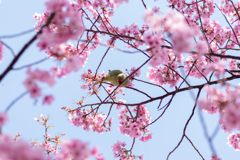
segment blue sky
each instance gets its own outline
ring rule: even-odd
[[[82,96],[86,94],[86,90],[83,90],[79,87],[83,84],[80,80],[80,75],[90,69],[94,72],[107,48],[102,46],[91,53],[86,66],[77,72],[73,72],[65,78],[59,79],[54,87],[50,88],[46,85],[40,85],[43,89],[43,94],[54,94],[55,100],[51,106],[43,106],[41,99],[35,100],[31,99],[29,94],[25,96],[15,103],[8,113],[9,120],[7,124],[3,129],[3,133],[13,135],[20,133],[22,138],[29,140],[30,138],[39,142],[43,142],[44,127],[34,121],[34,117],[39,117],[40,113],[45,116],[50,115],[50,119],[49,123],[56,127],[51,128],[49,132],[51,136],[61,133],[67,134],[61,139],[79,139],[85,142],[89,142],[91,146],[99,146],[100,150],[107,160],[113,159],[111,147],[117,140],[126,142],[128,150],[132,144],[132,140],[118,131],[118,118],[119,110],[114,109],[109,116],[114,118],[111,132],[100,134],[93,132],[86,132],[80,127],[72,126],[67,120],[67,114],[60,108],[64,106],[72,108],[78,107],[72,102],[80,100]],[[194,103],[189,91],[176,95],[171,105],[161,119],[149,127],[154,138],[147,142],[136,141],[133,151],[135,155],[144,155],[146,160],[166,159],[167,155],[177,144],[181,137],[184,126],[191,113]],[[20,0],[22,1],[3,0],[0,6],[0,18],[1,22],[0,29],[0,36],[5,35],[10,35],[32,29],[36,21],[33,20],[33,13],[43,13],[45,9],[44,1]],[[18,96],[27,90],[22,84],[26,77],[26,69],[15,71],[11,71],[3,80],[0,84],[0,111],[4,111],[7,106]],[[146,61],[146,57],[140,53],[129,54],[110,49],[99,70],[99,74],[103,71],[107,72],[110,69],[130,70],[133,67],[137,67]],[[112,20],[112,24],[120,27],[129,26],[135,22],[140,26],[144,23],[142,19],[145,9],[140,1],[132,0],[128,4],[124,3],[116,10],[115,15]],[[203,133],[197,110],[187,128],[187,135],[201,153],[205,159],[210,159],[211,152]],[[218,154],[223,160],[228,159],[234,160],[239,158],[239,152],[235,151],[227,145],[227,136],[230,134],[220,130],[214,139],[213,143]],[[179,159],[190,160],[200,160],[201,158],[185,138],[180,146],[170,157],[171,160]],[[37,61],[46,57],[45,53],[37,48],[35,41],[26,51],[14,67],[19,67]],[[15,54],[35,35],[34,31],[19,37],[2,39],[7,44],[14,50]],[[158,96],[165,93],[159,88],[133,81],[136,88],[146,92],[152,96]],[[125,96],[118,96],[118,99],[123,99],[130,103],[138,102],[146,99],[146,97],[131,90],[125,89]],[[206,122],[209,135],[213,133],[218,123],[219,116],[202,113]],[[46,70],[60,64],[55,60],[50,59],[32,67]],[[5,48],[4,59],[0,65],[0,72],[1,74],[13,58],[9,50]],[[146,105],[151,115],[153,120],[161,114],[161,111],[157,111],[158,102],[154,102]],[[167,3],[159,2],[154,3],[153,0],[150,2],[146,2],[147,6],[152,7],[157,4],[161,12],[165,13]],[[140,79],[147,80],[148,64],[141,69],[141,74]],[[97,98],[92,97],[86,99],[85,103],[89,103],[98,102]],[[204,83],[204,81],[190,78],[191,84]],[[118,42],[116,47],[127,50],[123,44]],[[109,106],[101,107],[101,111],[107,113]],[[217,18],[222,21],[223,17],[216,15]],[[107,39],[101,37],[104,43]],[[173,90],[166,85],[166,89]]]

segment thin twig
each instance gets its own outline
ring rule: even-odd
[[[188,137],[186,134],[184,135],[189,142],[190,142],[193,147],[197,152],[199,155],[199,157],[200,155],[202,159],[205,160],[201,154],[192,142]]]
[[[0,41],[0,43],[2,43],[5,47],[9,49],[13,56],[14,58],[16,56],[12,48],[5,43],[6,42]]]
[[[12,38],[24,35],[25,34],[35,31],[35,29],[29,29],[31,30],[23,31],[23,32],[11,35],[6,35],[0,36],[0,39],[11,38]]]
[[[234,30],[229,22],[227,18],[222,12],[216,3],[215,2],[215,6],[217,6],[217,7],[224,17],[230,27],[231,28],[234,35],[237,41],[239,48],[240,46],[238,39]]]
[[[27,94],[28,94],[28,91],[26,91],[24,92],[11,102],[5,110],[5,112],[8,112],[11,107],[19,100]]]
[[[45,61],[49,59],[50,58],[44,58],[40,60],[29,64],[27,65],[25,65],[21,67],[16,68],[12,68],[12,70],[20,70],[24,68],[38,64]]]
[[[200,88],[198,92],[197,97],[196,96],[194,107],[193,106],[192,112],[185,125],[183,130],[183,134],[179,142],[175,148],[168,154],[167,159],[168,160],[170,156],[180,145],[181,144],[186,133],[186,130],[189,123],[194,114],[196,106],[197,106],[197,102],[200,95],[201,91],[202,88]]]

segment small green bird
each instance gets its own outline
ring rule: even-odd
[[[126,87],[129,83],[129,79],[125,79],[127,78],[127,75],[121,71],[119,70],[113,70],[108,72],[110,73],[106,75],[107,76],[103,78],[102,81],[102,82],[106,82],[107,81],[111,82],[112,85],[117,86],[120,84],[121,84],[120,87]]]

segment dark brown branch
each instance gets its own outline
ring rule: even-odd
[[[96,35],[96,33],[95,33],[90,41],[87,42],[86,46],[84,46],[84,47],[80,53],[79,54],[80,56],[83,52],[92,41],[95,37]]]
[[[214,56],[222,58],[228,58],[233,59],[240,60],[240,57],[239,56],[225,55],[218,54],[214,53],[207,53],[209,54],[204,54],[207,55]]]
[[[133,142],[130,150],[128,151],[132,151],[133,147],[135,143],[135,139],[137,138],[133,138]]]
[[[101,65],[103,61],[103,60],[110,49],[113,42],[114,42],[115,38],[113,38],[110,44],[110,45],[103,56],[96,70],[94,79],[95,79],[99,68]]]
[[[126,104],[126,107],[132,119],[134,119],[134,118],[128,106]]]
[[[111,112],[111,110],[113,106],[113,103],[110,107],[108,114],[105,120],[104,119],[103,125],[105,125],[105,123]]]
[[[145,0],[142,0],[143,5],[145,9],[147,9],[146,5],[144,1]]]
[[[144,101],[143,101],[139,103],[126,104],[115,102],[106,102],[104,101],[101,103],[87,104],[82,106],[85,107],[94,105],[111,104],[125,105],[130,106],[136,106],[149,103],[153,101],[162,99],[171,95],[185,91],[191,90],[194,89],[199,89],[203,87],[208,84],[208,85],[212,85],[221,83],[236,79],[240,78],[240,75],[236,75],[234,76],[229,77],[214,81],[208,83],[200,84],[202,85],[197,85],[189,87],[182,88],[171,92],[169,92],[166,94],[158,97],[154,97],[151,99]],[[112,92],[113,93],[115,90]],[[73,109],[72,111],[74,111]]]
[[[195,63],[195,67],[198,71],[204,78],[207,82],[209,82],[207,78],[206,79],[206,75],[205,77],[202,72],[198,69],[197,65]]]
[[[179,142],[175,148],[168,154],[167,159],[168,160],[170,155],[179,147],[183,140],[186,133],[186,130],[189,123],[194,114],[196,106],[197,106],[197,102],[201,92],[202,87],[201,89],[200,87],[195,101],[195,102],[194,106],[192,110],[192,112],[185,125],[183,130],[183,134]]]
[[[36,35],[25,45],[13,60],[7,68],[0,76],[0,82],[1,82],[3,78],[7,75],[7,72],[8,74],[11,69],[12,71],[12,69],[15,64],[19,59],[26,49],[36,40],[38,35],[42,33],[42,30],[43,28],[48,26],[53,18],[54,18],[55,13],[51,13],[46,23]]]
[[[142,82],[148,84],[162,88],[167,94],[168,92],[166,89],[159,85],[145,81],[139,79],[133,78],[134,80]]]
[[[192,142],[188,137],[186,134],[184,135],[186,139],[190,142],[193,147],[197,152],[199,155],[199,157],[200,155],[202,159],[205,160],[201,154]]]
[[[149,98],[151,98],[149,99],[153,98],[146,93],[135,88],[131,87],[127,87],[125,88],[131,89],[143,94]]]
[[[124,35],[120,35],[114,34],[110,32],[102,31],[98,31],[86,29],[86,31],[97,33],[110,35],[115,37],[118,38],[118,37],[130,39],[138,41],[143,42],[143,40],[137,39],[134,37],[132,37]]]

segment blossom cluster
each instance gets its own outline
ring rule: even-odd
[[[220,7],[221,11],[228,16],[228,20],[234,25],[232,30],[228,27],[222,27],[219,22],[210,19],[215,9],[214,0],[207,0],[188,3],[184,0],[166,0],[170,3],[170,7],[175,9],[182,14],[170,12],[164,16],[159,14],[160,8],[155,6],[152,10],[148,10],[144,17],[144,25],[140,31],[136,23],[123,28],[115,27],[110,24],[112,15],[114,14],[113,8],[129,0],[99,0],[95,1],[79,0],[72,2],[65,0],[50,0],[46,3],[47,9],[42,15],[38,14],[34,14],[34,19],[38,20],[35,28],[38,33],[38,37],[39,41],[37,45],[41,50],[45,50],[49,57],[54,58],[60,61],[66,60],[64,67],[60,68],[53,67],[50,72],[37,70],[33,71],[29,68],[27,69],[28,78],[23,82],[33,99],[41,96],[41,88],[37,85],[37,81],[47,83],[50,87],[55,84],[54,76],[60,78],[72,72],[76,72],[84,66],[91,51],[98,47],[101,41],[98,34],[95,29],[103,33],[106,32],[113,36],[115,34],[120,37],[112,37],[106,41],[105,45],[115,48],[115,44],[118,38],[127,43],[126,47],[131,48],[137,48],[144,44],[148,47],[147,52],[152,57],[150,63],[148,78],[160,86],[168,84],[172,87],[176,86],[180,78],[180,74],[177,70],[183,56],[184,52],[195,53],[187,57],[184,66],[186,73],[190,72],[190,76],[197,78],[205,78],[211,71],[219,79],[226,72],[224,59],[212,56],[208,57],[204,55],[210,50],[213,53],[225,55],[227,50],[235,47],[239,38],[239,22],[233,23],[239,18],[229,0],[222,0]],[[225,94],[217,88],[211,88],[207,85],[206,89],[208,96],[206,99],[199,101],[199,106],[202,110],[211,114],[219,112],[220,116],[220,123],[223,129],[229,132],[235,129],[240,130],[240,103],[238,99],[240,95],[240,87],[233,91],[227,88]],[[152,138],[152,134],[144,135],[150,130],[145,128],[150,124],[150,115],[144,105],[134,107],[131,113],[127,107],[121,110],[119,116],[120,123],[119,130],[122,134],[125,134],[131,138],[138,138],[142,141],[145,142]],[[84,130],[88,131],[92,130],[100,133],[106,132],[111,130],[112,118],[106,123],[107,115],[95,112],[95,109],[85,110],[82,105],[83,101],[79,101],[80,108],[73,110],[66,107],[61,108],[69,112],[69,121],[75,126],[81,126]],[[59,160],[68,158],[77,159],[87,159],[91,154],[99,160],[103,159],[97,152],[96,148],[90,151],[87,147],[87,144],[77,140],[63,142],[61,151],[58,156]],[[83,89],[88,89],[91,95],[100,93],[97,86],[105,75],[104,71],[101,75],[93,74],[89,69],[88,72],[81,75],[81,79],[86,83],[80,87]],[[87,40],[79,44],[75,47],[70,43],[64,44],[71,39],[80,39],[85,30],[83,19],[83,15],[86,15],[86,20],[90,20],[85,9],[93,15],[91,15],[96,22],[91,29],[87,30]],[[115,157],[120,157],[120,159],[133,159],[137,157],[127,153],[130,152],[124,148],[126,144],[119,141],[112,146]],[[57,154],[57,148],[50,143],[50,135],[44,135],[45,140],[41,145],[47,152]],[[239,133],[228,136],[229,144],[239,151]],[[229,69],[236,70],[239,64],[236,60],[229,60]],[[51,104],[54,99],[52,95],[44,96],[43,104]],[[112,99],[117,100],[116,95],[123,92],[123,88],[119,87],[114,93]],[[49,27],[42,27],[47,21],[50,15],[54,15]],[[0,128],[6,121],[5,115],[0,113]],[[2,59],[3,46],[0,41],[0,63]],[[113,90],[113,86],[109,85],[106,90],[110,94]],[[48,120],[41,115],[42,124],[45,125]],[[59,142],[59,136],[55,136],[54,141],[57,145]],[[211,155],[212,160],[221,160],[215,155]],[[140,76],[140,70],[139,70],[132,76]],[[119,99],[118,103],[125,103],[124,100]],[[233,4],[239,9],[240,3]],[[120,109],[123,105],[117,105],[116,109]],[[130,74],[136,70],[136,68],[132,68]],[[197,37],[200,41],[194,44]],[[200,34],[199,27],[201,28],[203,34]],[[143,160],[143,155],[138,157]],[[128,86],[134,86],[130,82]],[[32,145],[37,145],[34,141]],[[211,42],[207,45],[206,41]],[[136,114],[135,118],[132,113]],[[3,157],[8,158],[12,159],[12,157]]]
[[[228,139],[228,143],[230,147],[234,147],[235,150],[238,151],[240,150],[240,133],[233,133],[229,135],[227,139]]]
[[[47,12],[44,16],[50,13],[54,13],[54,18],[53,16],[52,24],[48,27],[46,27],[42,28],[42,33],[38,35],[39,42],[38,42],[37,46],[42,50],[47,48],[48,47],[57,47],[61,44],[69,40],[70,39],[78,39],[80,35],[82,35],[85,30],[85,28],[81,19],[82,16],[80,12],[76,12],[73,7],[72,7],[68,1],[64,0],[54,1],[56,0],[51,0],[47,2],[46,1]],[[36,15],[35,18],[41,20],[41,16]],[[40,24],[36,25],[40,27]]]
[[[206,70],[206,68],[208,65],[209,60],[203,56],[202,56],[198,58],[197,57],[196,55],[191,55],[193,56],[188,56],[185,62],[184,63],[185,72],[190,74],[188,75],[191,76],[192,76],[196,78],[205,78],[202,76],[206,76],[210,73],[208,72],[210,71]],[[191,68],[191,72],[190,70]]]
[[[11,136],[2,134],[1,136],[0,134],[0,159],[6,159],[4,160],[10,159],[19,160],[17,159],[32,160],[46,160],[45,156],[44,158],[43,149],[41,148],[37,148],[33,149],[29,144],[22,140],[18,140],[14,142]]]
[[[31,97],[34,98],[39,98],[37,97],[41,96],[41,89],[37,84],[36,82],[39,81],[47,84],[52,87],[55,83],[54,76],[52,75],[50,75],[50,73],[46,71],[42,71],[38,69],[35,69],[33,72],[29,66],[26,72],[28,76],[26,80],[24,82],[25,87],[26,87],[29,92]],[[46,104],[51,104],[53,98],[50,94],[50,96],[46,96],[44,99],[43,104],[48,103]]]
[[[126,134],[128,137],[133,138],[138,138],[142,141],[145,142],[151,139],[152,138],[152,134],[145,135],[148,131],[149,133],[149,129],[146,129],[145,127],[150,124],[150,120],[151,118],[149,113],[145,105],[135,106],[131,113],[136,113],[136,116],[134,117],[128,115],[129,112],[127,108],[123,108],[120,112],[119,117],[118,119],[120,120],[119,125],[119,130],[122,134]],[[142,135],[143,133],[143,137]]]
[[[86,160],[91,156],[95,157],[96,159],[97,160],[104,160],[104,158],[98,152],[98,148],[96,147],[94,147],[91,151],[88,147],[88,143],[85,143],[79,140],[73,139],[75,140],[66,140],[61,142],[61,149],[58,155],[57,154],[57,159],[60,160],[65,160],[71,158],[69,159],[76,160]]]
[[[179,56],[184,52],[189,52],[194,49],[194,46],[192,42],[193,41],[193,37],[198,35],[199,34],[199,30],[195,27],[190,27],[187,23],[183,16],[174,12],[170,12],[164,17],[163,15],[159,14],[155,16],[153,16],[153,12],[148,10],[144,17],[144,19],[145,23],[157,34],[148,33],[144,34],[143,39],[146,45],[150,47],[148,53],[149,51],[150,55],[154,55],[154,56],[150,63],[152,66],[161,64],[167,61],[168,55],[165,48],[163,47],[165,44],[164,40],[165,36],[163,33],[166,33],[170,35],[170,40],[171,38],[173,48],[176,55]],[[207,51],[205,48],[207,47],[206,43],[200,43],[196,45],[195,46],[197,50],[197,53],[202,54],[202,53]]]
[[[44,135],[44,140],[41,144],[35,141],[31,142],[31,145],[22,140],[18,140],[20,134],[17,134],[14,139],[9,135],[0,134],[0,159],[2,160],[6,160],[10,159],[13,160],[47,160],[51,159],[66,160],[87,160],[90,156],[95,158],[97,160],[104,160],[104,159],[101,154],[98,153],[98,148],[96,147],[90,150],[88,146],[88,143],[83,143],[82,141],[78,140],[68,140],[60,141],[59,139],[63,134],[61,136],[57,135],[53,138],[52,139],[48,133],[47,135],[47,131],[50,127],[51,126],[47,126],[47,121],[48,123],[49,118],[45,118],[41,113],[40,118],[41,119],[35,118],[34,117],[35,120],[45,126],[46,135]],[[55,143],[56,145],[52,145],[52,143]],[[46,155],[44,155],[44,150],[46,153]],[[60,143],[60,147],[56,147],[59,145]],[[51,156],[50,153],[54,153]]]
[[[101,76],[96,74],[95,75],[93,74],[92,76],[92,72],[89,68],[87,73],[83,73],[81,76],[81,78],[85,83],[80,87],[85,90],[86,89],[88,89],[90,94],[91,94],[91,95],[95,93],[97,94],[99,93],[98,89],[98,85],[100,84],[102,78],[106,76],[107,75],[103,72],[102,71]]]
[[[141,160],[143,160],[144,156],[143,155],[139,156],[132,155],[128,153],[129,151],[124,148],[126,145],[126,143],[124,142],[117,141],[117,143],[116,143],[112,146],[112,150],[114,155],[114,159],[115,158],[119,157],[119,160],[133,160],[137,157]]]
[[[236,90],[232,91],[229,86],[226,89],[226,93],[221,92],[219,88],[206,86],[205,88],[208,95],[208,99],[203,99],[199,101],[199,107],[204,111],[211,114],[215,113],[218,111],[220,115],[220,119],[219,121],[222,127],[225,131],[230,132],[234,129],[236,129],[240,131],[240,104],[239,100],[240,92],[240,87],[236,88]]]
[[[63,107],[61,108],[69,112],[69,117],[68,119],[73,125],[78,127],[81,126],[84,130],[89,131],[91,127],[94,132],[96,132],[101,133],[109,131],[111,131],[111,127],[113,120],[113,118],[110,118],[107,123],[106,120],[107,116],[105,114],[97,113],[96,113],[92,110],[87,110],[79,108],[73,111],[70,110],[72,109],[65,107]],[[108,123],[108,127],[107,125]]]
[[[228,18],[229,22],[231,22],[231,23],[235,21],[237,18],[238,20],[238,15],[234,13],[236,13],[236,12],[235,8],[239,8],[240,7],[240,3],[239,2],[235,2],[235,4],[233,1],[234,7],[232,4],[229,0],[221,0],[221,2],[219,6],[221,10]]]
[[[176,59],[178,60],[174,61],[173,61],[169,60],[164,67],[157,66],[148,68],[149,72],[147,75],[147,76],[149,80],[154,82],[158,85],[162,86],[166,84],[169,84],[171,88],[172,87],[176,86],[177,82],[180,81],[180,73],[177,72],[177,68],[178,68],[177,62],[181,60]],[[171,54],[171,59],[174,60],[175,57],[172,55]]]

